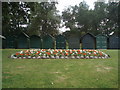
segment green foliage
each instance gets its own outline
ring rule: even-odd
[[[117,24],[118,16],[118,4],[120,3],[115,2],[111,2],[107,3],[103,2],[95,2],[94,5],[94,9],[89,9],[89,7],[86,3],[85,1],[82,2],[77,6],[78,5],[72,6],[68,8],[62,12],[62,17],[65,24],[64,24],[66,28],[69,28],[71,32],[73,30],[80,31],[80,34],[88,32],[92,32],[95,35],[102,33],[107,34],[105,35],[109,35],[112,32],[119,32],[118,27],[118,22]]]
[[[60,22],[60,17],[57,13],[56,6],[54,6],[58,3],[54,2],[40,2],[42,3],[34,2],[3,2],[2,5],[2,12],[3,10],[2,17],[3,31],[3,35],[7,36],[7,35],[11,34],[9,35],[18,35],[21,31],[29,33],[29,35],[33,34],[37,34],[36,33],[40,35],[41,34],[50,33],[48,34],[54,35],[58,33],[58,29]],[[28,25],[29,28],[20,26],[23,25]]]
[[[40,34],[38,35],[43,34],[49,34],[54,35],[58,33],[58,29],[60,22],[60,17],[57,13],[56,6],[55,7],[56,3],[57,2],[42,2],[40,3],[35,3],[34,6],[35,10],[32,12],[31,13],[31,21],[29,27],[29,34]]]
[[[10,34],[11,35],[18,35],[19,32],[20,34],[20,32],[25,30],[26,29],[20,26],[21,25],[26,24],[29,22],[27,21],[29,18],[29,13],[28,15],[29,10],[28,3],[18,2],[2,2],[2,12],[3,10],[2,15],[2,24],[3,30],[2,28],[3,34],[4,35],[6,36]]]
[[[66,9],[62,12],[62,16],[58,15],[58,10],[57,12],[56,6],[57,2],[40,2],[42,3],[34,2],[2,2],[2,31],[4,36],[11,35],[18,35],[21,31],[24,32],[28,33],[30,35],[38,34],[36,35],[50,34],[54,36],[55,35],[59,33],[59,29],[61,20],[62,19],[64,23],[65,24],[61,26],[64,26],[70,29],[70,31],[75,31],[81,35],[82,35],[87,32],[91,32],[95,35],[103,33],[104,34],[109,35],[111,32],[120,33],[118,22],[119,18],[118,20],[119,13],[120,11],[118,10],[120,2],[107,2],[109,3],[101,2],[95,2],[94,5],[94,9],[89,9],[89,7],[86,3],[85,1],[84,1],[79,4],[80,5],[71,6]],[[20,25],[25,25],[25,24],[29,26],[27,27],[23,27]]]

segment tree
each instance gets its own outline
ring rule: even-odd
[[[9,32],[10,24],[10,15],[7,13],[10,12],[9,5],[8,3],[2,2],[2,11],[5,11],[3,12],[2,13],[2,31],[3,35],[7,34]]]
[[[107,4],[104,2],[95,2],[93,13],[94,13],[94,17],[93,24],[95,25],[93,25],[95,28],[94,32],[96,32],[96,34],[100,34],[105,32],[102,32],[106,29],[103,29],[103,25],[104,26],[107,19]]]
[[[29,16],[28,12],[30,11],[29,6],[28,8],[28,3],[18,2],[2,2],[2,12],[3,10],[2,17],[2,24],[3,28],[2,32],[3,30],[3,35],[7,36],[8,35],[13,35],[17,36],[20,32],[26,30],[26,28],[22,27],[21,26],[21,25],[28,24]]]
[[[90,30],[94,28],[92,27],[93,23],[92,25],[93,21],[91,18],[94,16],[94,12],[93,14],[92,10],[89,10],[89,6],[87,5],[85,1],[82,2],[78,5],[80,6],[74,5],[76,6],[72,6],[62,12],[63,21],[64,21],[66,28],[69,28],[71,32],[72,30],[73,32],[73,30],[77,32],[79,31],[80,35],[84,34],[86,32],[90,32]]]
[[[95,9],[94,10],[97,16],[97,19],[95,20],[98,20],[98,30],[102,31],[100,32],[106,34],[108,37],[110,33],[113,32],[117,32],[118,25],[117,21],[118,23],[117,19],[118,21],[118,3],[116,2],[111,2],[107,3],[101,2],[97,2],[95,5]]]
[[[76,15],[76,20],[78,23],[79,28],[80,27],[82,28],[80,28],[82,32],[89,32],[90,28],[91,19],[90,16],[91,18],[91,13],[89,11],[89,7],[86,3],[86,1],[85,3],[84,1],[80,3],[78,7],[78,13]]]
[[[78,7],[77,5],[67,8],[69,9],[64,10],[62,14],[62,17],[65,24],[64,24],[68,29],[69,27],[70,31],[74,30],[77,31],[75,32],[80,31],[80,35],[81,34],[88,32],[92,32],[95,35],[103,33],[104,34],[108,35],[112,32],[120,32],[118,29],[118,3],[116,2],[111,2],[107,3],[103,2],[95,2],[94,9],[92,10],[88,8],[90,7],[86,4],[87,3],[83,1],[83,2],[80,3]]]
[[[118,25],[119,27],[118,22],[118,14],[119,10],[118,12],[119,8],[118,10],[119,4],[120,2],[109,2],[108,5],[108,9],[107,7],[108,13],[107,15],[109,16],[107,16],[109,21],[106,26],[108,28],[106,28],[108,33],[115,32],[115,33],[119,33],[120,31],[118,29]]]
[[[58,32],[58,28],[60,24],[60,17],[57,13],[56,6],[55,7],[56,3],[57,2],[43,2],[39,3],[35,3],[34,6],[35,10],[32,12],[31,13],[31,21],[29,27],[29,31],[28,31],[30,35],[35,34],[41,35],[46,34],[56,35]]]
[[[78,22],[76,22],[76,16],[75,18],[76,10],[79,8],[76,6],[74,7],[70,7],[62,12],[62,17],[63,21],[65,24],[64,25],[65,27],[70,29],[71,30],[76,30],[78,28],[74,25]]]

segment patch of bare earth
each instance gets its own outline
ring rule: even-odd
[[[52,74],[60,74],[62,72],[49,72]]]
[[[53,82],[59,83],[63,82],[68,78],[64,75],[60,75],[62,76],[57,76],[57,79]]]
[[[11,77],[12,76],[2,76],[3,79],[7,79]]]
[[[2,73],[9,74],[10,74],[10,72],[4,72]]]
[[[15,68],[21,69],[25,67],[23,66],[19,66]]]
[[[100,65],[96,65],[98,66],[94,66],[96,67],[96,71],[99,72],[108,72],[114,68],[105,66]]]

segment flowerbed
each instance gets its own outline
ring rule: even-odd
[[[50,58],[55,59],[60,59],[58,58],[63,59],[68,59],[66,58],[70,59],[74,58],[79,59],[92,59],[103,58],[101,59],[110,58],[108,57],[110,56],[105,53],[99,50],[93,50],[85,49],[81,50],[77,49],[74,50],[70,49],[33,49],[29,50],[23,50],[19,52],[15,52],[17,53],[11,55],[11,58],[18,59],[16,58],[22,59],[26,59],[24,58],[29,59],[52,59]]]

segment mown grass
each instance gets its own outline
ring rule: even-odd
[[[118,86],[118,51],[116,50],[102,50],[111,56],[111,58],[107,59],[13,59],[9,58],[10,55],[18,51],[20,51],[20,49],[5,49],[1,52],[3,52],[2,67],[2,75],[3,73],[2,80],[2,87],[5,88],[117,88]]]

